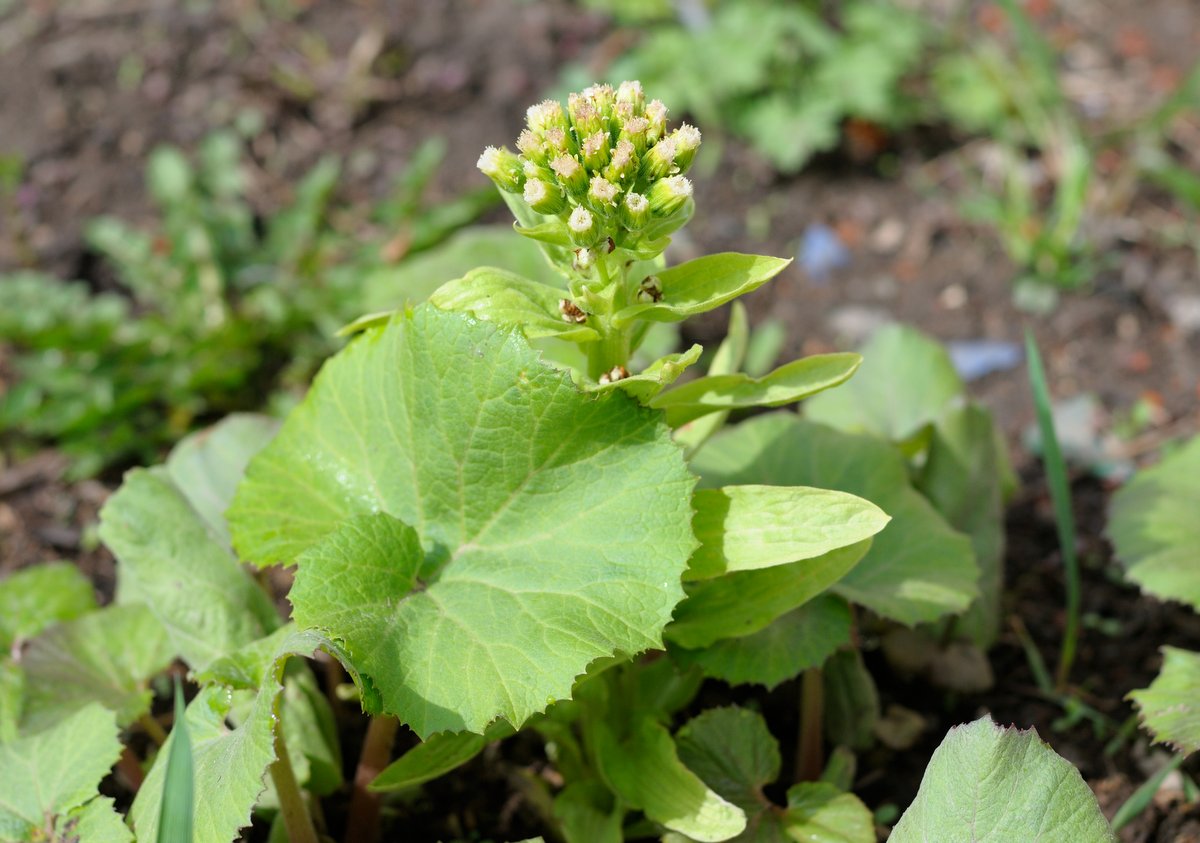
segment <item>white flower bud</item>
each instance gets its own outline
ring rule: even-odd
[[[477,160],[477,167],[495,183],[503,191],[513,193],[520,191],[523,182],[520,158],[507,149],[488,146]]]
[[[674,176],[659,180],[651,188],[648,198],[651,213],[658,217],[666,217],[670,216],[680,209],[693,194],[693,188],[691,182],[683,176]]]

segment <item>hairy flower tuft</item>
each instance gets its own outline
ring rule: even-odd
[[[692,183],[684,176],[672,176],[658,181],[652,186],[648,197],[651,214],[658,217],[668,217],[679,211],[692,196],[693,192]]]
[[[483,151],[477,162],[477,167],[495,183],[503,191],[513,193],[520,191],[522,187],[522,163],[519,157],[506,148],[490,146]]]

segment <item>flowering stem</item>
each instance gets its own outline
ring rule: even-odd
[[[601,335],[599,340],[586,344],[589,377],[596,381],[615,367],[627,365],[630,353],[630,330],[612,324],[612,316],[625,306],[627,294],[625,288],[626,282],[623,271],[615,279],[608,265],[608,256],[599,256],[596,262],[602,292],[589,300],[593,310],[591,326]]]
[[[289,840],[293,843],[318,843],[318,838],[296,778],[282,733],[281,725],[277,721],[274,738],[276,755],[276,760],[269,766],[270,774],[277,793],[281,812]]]
[[[395,716],[377,715],[370,719],[356,771],[345,839],[348,843],[371,843],[379,838],[379,819],[381,795],[369,790],[368,786],[388,764],[399,723]]]

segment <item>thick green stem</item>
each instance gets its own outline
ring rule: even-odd
[[[822,743],[824,698],[823,675],[818,667],[803,672],[801,695],[801,719],[794,773],[794,781],[815,781],[820,778],[824,763]]]
[[[588,376],[595,381],[618,366],[626,366],[629,360],[632,329],[628,327],[619,327],[613,324],[612,316],[628,304],[627,280],[623,269],[615,272],[609,267],[608,256],[602,256],[597,259],[596,267],[600,282],[600,293],[590,298],[588,303],[592,316],[589,325],[600,334],[600,339],[585,345],[588,358]]]
[[[357,765],[345,838],[346,843],[374,843],[380,836],[380,794],[370,791],[368,786],[389,763],[392,746],[400,723],[395,717],[380,715],[371,718]]]
[[[281,727],[277,723],[275,731],[275,743],[276,759],[269,768],[272,781],[275,787],[288,836],[290,843],[318,843],[318,838],[293,770]]]

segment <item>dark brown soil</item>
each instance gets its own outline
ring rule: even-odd
[[[331,150],[346,157],[348,202],[379,197],[425,137],[444,135],[449,154],[432,192],[436,199],[482,183],[473,165],[481,146],[514,140],[526,106],[540,97],[564,62],[579,59],[600,67],[623,41],[605,20],[566,3],[507,0],[294,0],[291,4],[228,0],[183,4],[145,0],[28,0],[0,17],[0,154],[18,154],[27,164],[27,186],[0,204],[0,267],[32,266],[104,285],[111,283],[79,238],[82,222],[101,213],[148,219],[142,172],[147,153],[162,141],[192,146],[210,130],[237,120],[261,125],[250,143],[255,201],[264,212],[281,203],[297,175]],[[961,220],[962,158],[971,151],[930,130],[888,139],[885,159],[859,160],[847,147],[792,180],[775,177],[748,149],[731,142],[711,172],[696,174],[698,217],[676,244],[681,255],[730,249],[793,256],[806,225],[831,224],[851,249],[852,263],[821,284],[794,267],[748,300],[753,317],[784,320],[790,356],[851,345],[882,318],[911,322],[940,339],[1020,339],[1025,324],[1035,329],[1056,398],[1092,393],[1110,418],[1121,418],[1140,399],[1160,409],[1154,422],[1131,439],[1109,443],[1117,458],[1142,461],[1163,441],[1200,430],[1200,327],[1180,317],[1179,302],[1197,294],[1198,261],[1192,246],[1165,236],[1185,223],[1163,196],[1149,190],[1112,198],[1091,231],[1103,259],[1089,292],[1066,295],[1047,318],[1027,317],[1011,303],[1015,270],[992,232]],[[894,673],[870,636],[863,641],[884,702],[916,710],[927,722],[919,744],[902,754],[878,749],[861,759],[858,791],[871,807],[909,804],[930,754],[949,727],[989,711],[998,722],[1031,727],[1080,768],[1110,814],[1164,759],[1136,729],[1114,738],[1133,713],[1124,696],[1153,679],[1163,644],[1200,649],[1200,619],[1188,611],[1144,598],[1122,581],[1102,534],[1109,488],[1082,475],[1074,483],[1088,624],[1072,679],[1081,699],[1101,715],[1099,722],[1062,723],[1062,707],[1040,693],[1016,630],[1025,629],[1053,671],[1063,630],[1064,590],[1053,520],[1040,473],[1019,442],[1033,415],[1023,370],[995,373],[972,386],[973,395],[996,414],[1022,467],[1022,489],[1008,510],[1007,630],[989,657],[999,683],[987,693],[957,696]],[[1200,49],[1200,8],[1187,0],[1112,3],[1066,0],[1042,22],[1059,40],[1072,69],[1068,94],[1080,100],[1101,91],[1116,124],[1161,96]],[[69,485],[60,481],[62,462],[50,451],[16,466],[0,462],[0,575],[56,557],[76,560],[108,599],[115,588],[112,559],[93,539],[96,511],[119,478]],[[535,740],[504,743],[386,814],[393,839],[519,839],[543,830],[519,782],[546,771]],[[1165,796],[1122,834],[1125,841],[1199,841],[1197,811]],[[759,699],[784,747],[794,746],[797,688],[789,684]],[[688,329],[709,342],[724,328],[721,315]],[[263,12],[282,5],[295,9],[292,20]],[[347,756],[361,737],[346,723]],[[706,697],[728,698],[729,691],[714,686]],[[1121,170],[1119,150],[1105,167]],[[1200,775],[1195,758],[1184,769]]]

